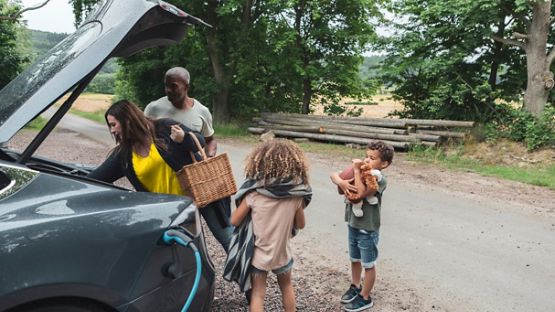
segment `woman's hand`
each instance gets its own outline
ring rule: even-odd
[[[171,128],[170,138],[175,142],[178,143],[182,143],[184,139],[185,135],[185,133],[183,129],[178,125],[172,125]]]

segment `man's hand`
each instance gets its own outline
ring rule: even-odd
[[[217,149],[217,145],[216,141],[213,136],[208,136],[210,137],[205,137],[206,144],[205,147],[205,151],[208,157],[213,157],[216,155]]]
[[[183,129],[178,125],[172,125],[171,128],[170,138],[175,142],[178,143],[182,143],[184,139],[185,135],[185,133]]]

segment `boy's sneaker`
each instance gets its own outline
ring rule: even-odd
[[[365,310],[370,308],[373,306],[373,302],[370,296],[369,295],[368,300],[365,300],[359,293],[351,302],[344,306],[344,310],[348,312],[356,312]]]
[[[359,218],[363,216],[363,211],[362,209],[363,203],[362,199],[360,202],[356,203],[352,203],[352,211],[354,215],[354,216]]]
[[[341,302],[342,304],[346,304],[352,302],[357,296],[360,293],[361,289],[362,288],[358,288],[353,284],[351,284],[350,287],[344,294],[341,298]]]

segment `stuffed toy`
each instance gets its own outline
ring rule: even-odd
[[[360,176],[364,184],[370,189],[377,191],[378,189],[378,178],[371,173],[375,172],[379,170],[372,170],[372,166],[368,164],[363,164],[360,168]],[[344,180],[352,180],[355,176],[355,171],[352,165],[340,172],[339,177]],[[363,199],[357,197],[359,196],[355,193],[345,195],[346,198],[353,203],[358,203]],[[344,194],[340,187],[336,187],[339,194]],[[350,183],[354,185],[355,181],[354,180]]]
[[[378,190],[378,183],[382,178],[381,171],[372,168],[370,164],[363,164],[360,169],[362,182],[370,189],[376,191]],[[359,198],[358,194],[354,193],[345,194],[346,199],[352,204],[353,214],[357,217],[363,217],[362,202],[363,198]],[[354,178],[354,169],[352,165],[343,170],[339,175],[340,178],[344,180],[350,180]],[[378,199],[376,196],[372,196],[367,199],[368,203],[373,205],[378,203]],[[343,194],[343,191],[338,187],[339,194]],[[349,183],[354,184],[354,180]]]

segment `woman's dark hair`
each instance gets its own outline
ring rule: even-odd
[[[126,153],[130,153],[135,144],[144,142],[145,138],[149,138],[153,141],[155,141],[155,130],[153,122],[148,118],[144,114],[135,104],[127,100],[120,100],[111,105],[105,113],[105,119],[108,126],[109,126],[107,116],[110,115],[119,121],[121,126],[121,137],[115,137],[117,145],[114,151],[120,151]]]

